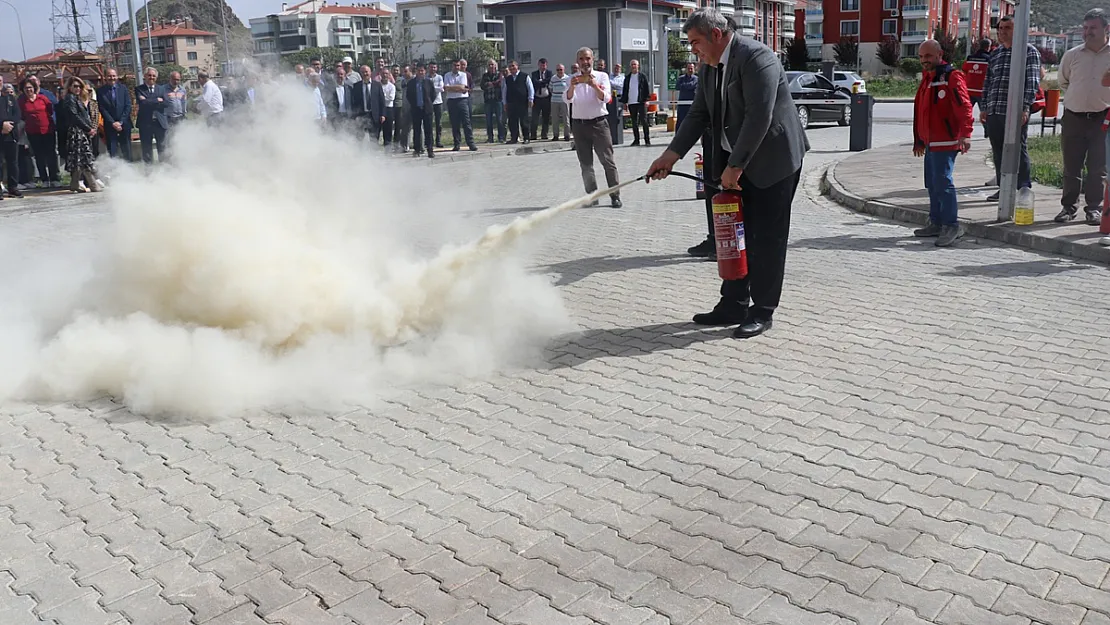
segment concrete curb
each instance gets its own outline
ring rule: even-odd
[[[973,222],[961,220],[968,235],[999,242],[1036,251],[1106,264],[1110,264],[1110,247],[1078,243],[1064,239],[1043,236],[1034,231],[1008,223]],[[866,199],[853,194],[837,181],[836,170],[840,163],[833,163],[826,170],[821,180],[821,192],[837,203],[854,211],[887,219],[924,226],[928,220],[928,214],[924,211]]]
[[[876,97],[875,100],[876,103],[914,103],[914,98],[910,97],[892,97],[888,98],[882,97]]]

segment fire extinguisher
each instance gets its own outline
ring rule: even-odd
[[[712,206],[718,270],[719,276],[725,280],[736,280],[745,278],[748,273],[743,215],[743,204],[740,193],[734,190],[721,190],[712,197]]]
[[[701,154],[697,152],[694,166],[696,179],[696,198],[703,200],[705,197],[705,191],[703,169],[703,159]]]

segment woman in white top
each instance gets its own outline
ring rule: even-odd
[[[397,88],[392,73],[384,68],[381,72],[381,82],[384,94],[385,104],[385,120],[382,126],[383,145],[386,147],[390,146],[393,133],[394,115],[394,103]]]

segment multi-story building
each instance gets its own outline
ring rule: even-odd
[[[144,30],[139,32],[138,36],[141,56],[143,64],[176,64],[186,68],[194,79],[201,70],[216,75],[218,68],[216,56],[217,37],[216,33],[195,29],[188,17],[182,20],[155,22],[150,31]],[[106,41],[113,64],[123,73],[134,74],[134,58],[131,35],[124,35]]]
[[[359,62],[368,59],[393,56],[391,31],[394,11],[379,2],[368,2],[345,6],[324,0],[308,0],[291,6],[282,2],[280,12],[262,17],[250,18],[249,23],[253,40],[255,57],[264,62],[274,63],[282,56],[313,47],[332,47],[342,49]]]
[[[1029,43],[1040,49],[1045,49],[1054,51],[1058,56],[1063,54],[1067,49],[1066,44],[1068,39],[1068,35],[1063,33],[1055,34],[1037,30],[1030,30],[1029,35]]]
[[[491,15],[489,9],[497,4],[497,0],[482,2],[477,0],[430,0],[400,0],[396,8],[405,27],[410,32],[412,49],[411,59],[436,59],[441,44],[480,37],[493,43],[501,56],[504,52],[505,26],[502,18]]]
[[[933,37],[938,29],[958,37],[966,37],[970,31],[973,41],[991,34],[991,30],[1002,15],[1013,15],[1013,6],[999,0],[886,0],[864,3],[860,0],[809,0],[806,5],[795,10],[796,20],[804,20],[805,28],[804,32],[811,59],[835,60],[834,46],[843,38],[852,38],[859,42],[859,59],[851,67],[874,74],[886,70],[876,55],[880,43],[886,39],[893,39],[899,42],[901,57],[916,57],[919,44]]]

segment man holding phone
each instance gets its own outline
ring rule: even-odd
[[[565,95],[567,103],[573,105],[571,111],[573,136],[586,192],[591,194],[597,190],[597,183],[593,165],[594,153],[599,158],[605,173],[608,187],[613,187],[619,184],[618,174],[614,159],[613,144],[609,129],[607,105],[613,100],[609,78],[604,72],[593,72],[592,48],[582,47],[577,52],[578,71],[573,77]],[[619,192],[611,195],[611,206],[619,209],[622,205]],[[596,200],[591,206],[599,205]]]

